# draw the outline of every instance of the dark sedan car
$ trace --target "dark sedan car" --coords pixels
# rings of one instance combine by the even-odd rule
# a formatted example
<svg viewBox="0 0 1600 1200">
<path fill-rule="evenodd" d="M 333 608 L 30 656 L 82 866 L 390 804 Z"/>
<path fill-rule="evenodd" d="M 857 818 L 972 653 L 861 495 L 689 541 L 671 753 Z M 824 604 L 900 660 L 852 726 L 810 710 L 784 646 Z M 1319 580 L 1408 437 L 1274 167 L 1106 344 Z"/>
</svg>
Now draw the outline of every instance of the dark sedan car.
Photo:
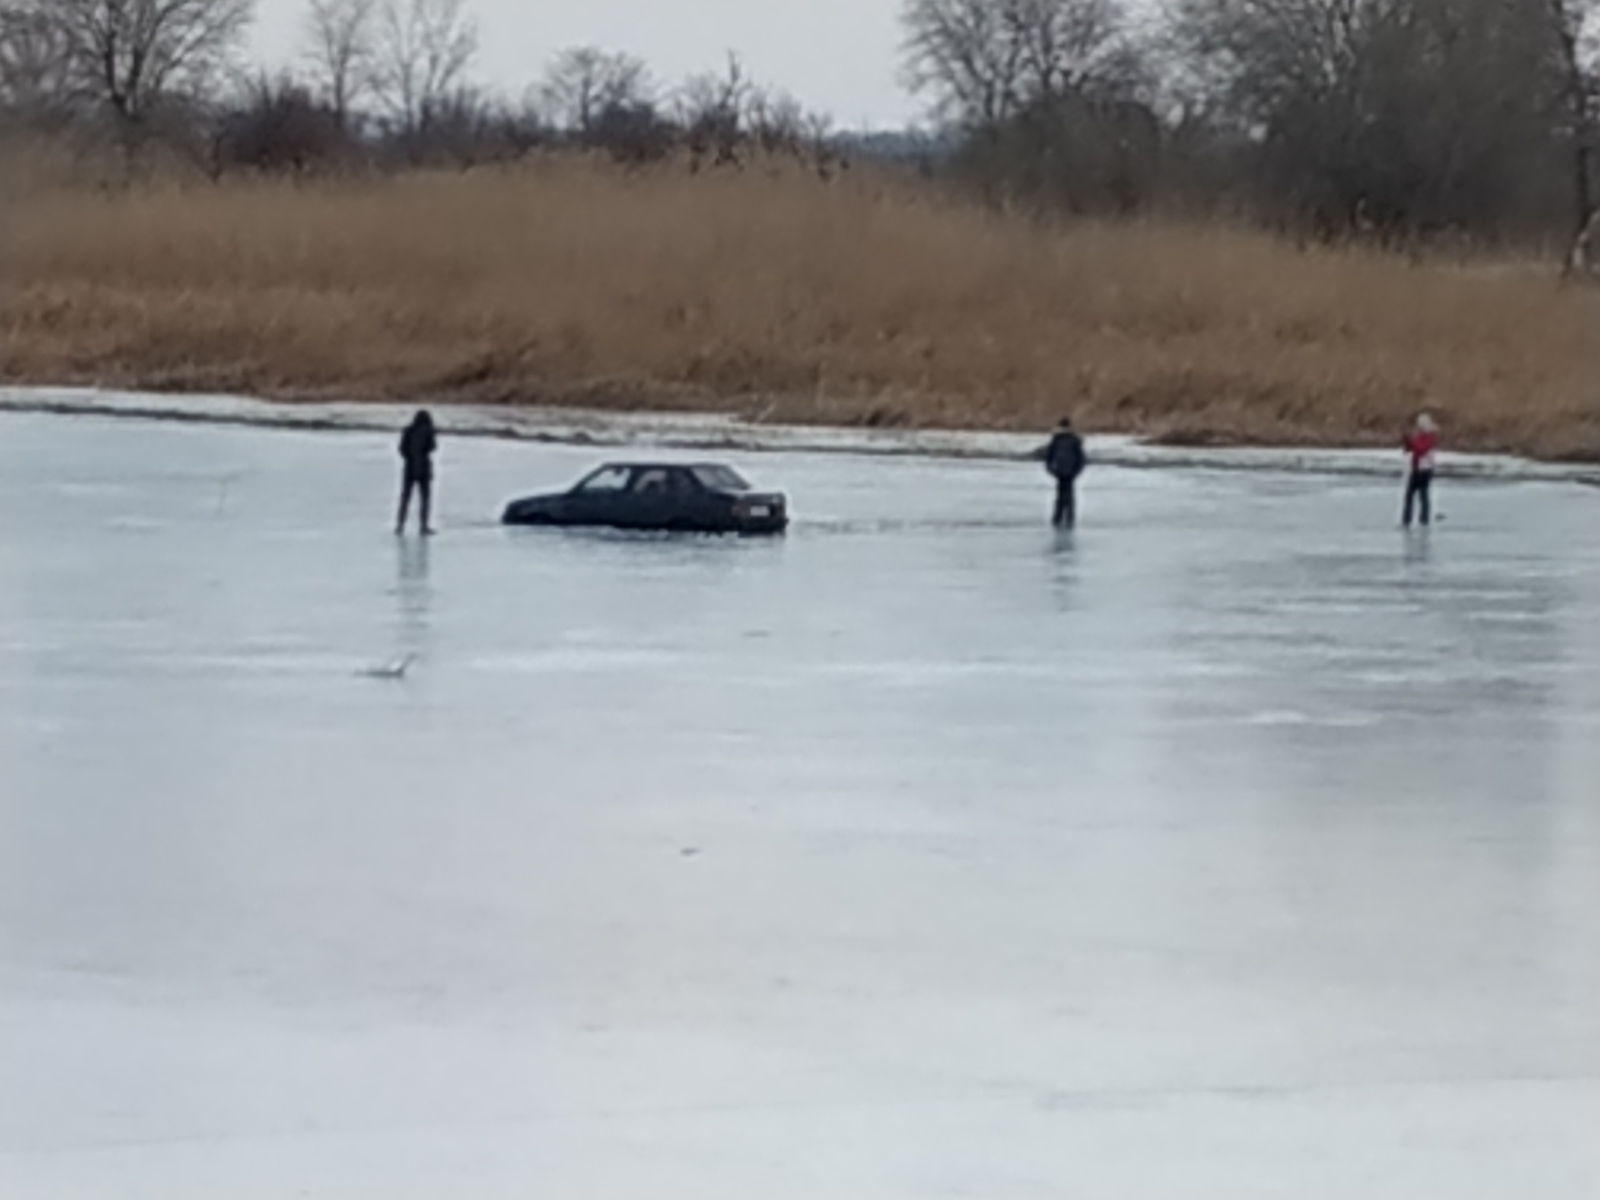
<svg viewBox="0 0 1600 1200">
<path fill-rule="evenodd" d="M 633 530 L 757 534 L 780 534 L 788 525 L 787 502 L 784 494 L 756 492 L 733 468 L 716 464 L 606 464 L 565 492 L 512 501 L 502 517 L 507 525 L 606 526 Z"/>
</svg>

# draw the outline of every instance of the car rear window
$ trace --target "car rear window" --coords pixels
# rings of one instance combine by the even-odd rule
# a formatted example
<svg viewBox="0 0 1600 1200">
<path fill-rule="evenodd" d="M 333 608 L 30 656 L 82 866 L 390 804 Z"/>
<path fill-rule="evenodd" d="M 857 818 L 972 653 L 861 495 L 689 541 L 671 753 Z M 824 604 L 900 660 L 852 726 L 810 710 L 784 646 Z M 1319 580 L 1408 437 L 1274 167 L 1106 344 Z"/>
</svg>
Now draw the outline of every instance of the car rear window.
<svg viewBox="0 0 1600 1200">
<path fill-rule="evenodd" d="M 693 475 L 703 486 L 709 489 L 726 492 L 747 491 L 750 487 L 747 481 L 731 468 L 713 465 L 692 468 Z"/>
</svg>

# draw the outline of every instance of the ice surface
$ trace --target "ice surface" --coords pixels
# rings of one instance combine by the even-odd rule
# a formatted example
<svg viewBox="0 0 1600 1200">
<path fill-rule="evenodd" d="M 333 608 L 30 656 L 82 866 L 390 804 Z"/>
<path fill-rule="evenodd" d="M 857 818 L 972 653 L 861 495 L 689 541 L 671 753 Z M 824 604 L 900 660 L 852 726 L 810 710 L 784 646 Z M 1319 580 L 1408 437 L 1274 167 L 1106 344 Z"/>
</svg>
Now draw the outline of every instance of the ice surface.
<svg viewBox="0 0 1600 1200">
<path fill-rule="evenodd" d="M 1593 1197 L 1600 1164 L 1600 493 L 1545 483 L 1452 484 L 1431 538 L 1395 530 L 1396 488 L 1377 479 L 1100 468 L 1089 477 L 1078 535 L 1052 535 L 1043 472 L 1025 463 L 769 454 L 738 459 L 757 481 L 790 490 L 798 523 L 785 541 L 681 540 L 498 529 L 502 501 L 575 478 L 594 449 L 447 438 L 441 460 L 442 537 L 427 545 L 387 533 L 396 466 L 391 437 L 0 415 L 0 1195 L 22 1197 L 1219 1197 Z M 403 680 L 370 673 L 415 654 Z"/>
</svg>

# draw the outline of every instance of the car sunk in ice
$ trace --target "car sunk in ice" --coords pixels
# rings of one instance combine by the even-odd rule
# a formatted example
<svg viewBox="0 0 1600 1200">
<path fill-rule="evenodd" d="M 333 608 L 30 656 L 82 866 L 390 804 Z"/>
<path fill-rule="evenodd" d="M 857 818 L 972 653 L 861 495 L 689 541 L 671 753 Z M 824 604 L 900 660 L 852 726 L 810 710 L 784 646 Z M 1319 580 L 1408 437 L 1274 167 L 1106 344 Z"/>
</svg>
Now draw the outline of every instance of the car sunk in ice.
<svg viewBox="0 0 1600 1200">
<path fill-rule="evenodd" d="M 565 492 L 540 495 L 514 501 L 504 510 L 503 523 L 520 526 L 601 526 L 632 530 L 709 533 L 778 534 L 788 527 L 787 498 L 780 492 L 758 492 L 733 468 L 720 464 L 611 463 L 597 469 Z"/>
</svg>

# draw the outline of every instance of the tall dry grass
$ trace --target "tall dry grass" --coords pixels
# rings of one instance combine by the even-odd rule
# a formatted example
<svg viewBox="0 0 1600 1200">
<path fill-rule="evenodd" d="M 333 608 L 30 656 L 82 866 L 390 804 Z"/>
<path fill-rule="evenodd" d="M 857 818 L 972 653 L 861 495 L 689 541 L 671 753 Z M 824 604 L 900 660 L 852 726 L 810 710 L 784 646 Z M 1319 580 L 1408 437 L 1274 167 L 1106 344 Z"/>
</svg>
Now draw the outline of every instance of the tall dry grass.
<svg viewBox="0 0 1600 1200">
<path fill-rule="evenodd" d="M 304 184 L 267 180 L 103 192 L 58 184 L 13 188 L 4 215 L 3 373 L 11 379 L 310 396 L 716 408 L 785 420 L 995 428 L 1045 427 L 1070 410 L 1088 427 L 1193 439 L 1326 444 L 1388 442 L 1411 411 L 1425 405 L 1441 414 L 1457 445 L 1554 457 L 1600 457 L 1599 300 L 1539 265 L 1421 265 L 1364 251 L 1302 250 L 1256 232 L 1175 224 L 1078 224 L 1053 231 L 884 181 L 825 182 L 777 170 L 691 177 L 675 168 L 631 176 L 593 164 L 552 161 L 508 171 Z"/>
</svg>

